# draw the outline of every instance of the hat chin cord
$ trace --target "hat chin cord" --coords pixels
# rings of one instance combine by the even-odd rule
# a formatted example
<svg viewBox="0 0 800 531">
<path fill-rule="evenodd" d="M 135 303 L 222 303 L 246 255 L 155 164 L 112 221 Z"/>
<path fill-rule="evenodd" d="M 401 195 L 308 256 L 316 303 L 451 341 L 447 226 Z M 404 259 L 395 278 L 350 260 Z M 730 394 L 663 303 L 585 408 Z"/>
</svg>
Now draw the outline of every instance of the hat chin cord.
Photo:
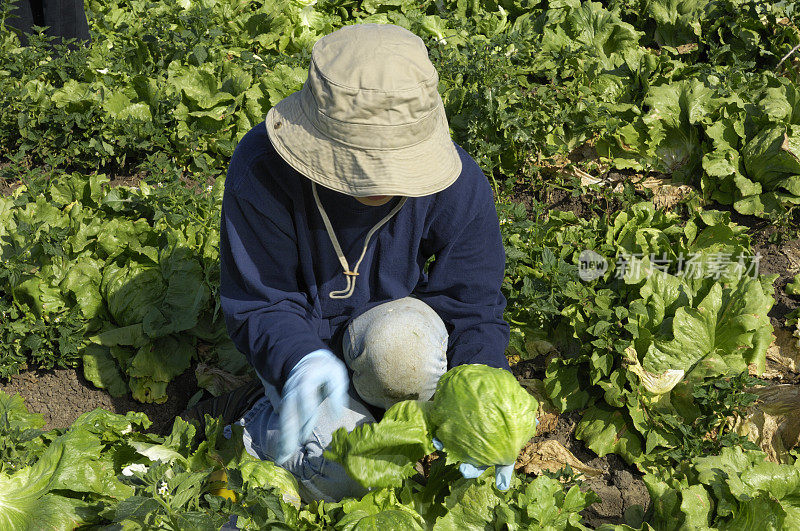
<svg viewBox="0 0 800 531">
<path fill-rule="evenodd" d="M 408 199 L 407 197 L 403 197 L 399 203 L 380 221 L 372 227 L 366 236 L 363 248 L 360 256 L 353 269 L 354 270 L 350 270 L 349 264 L 342 250 L 326 212 L 322 205 L 317 192 L 316 183 L 312 181 L 312 190 L 315 201 L 325 226 L 327 232 L 342 267 L 347 280 L 347 287 L 343 290 L 329 292 L 329 298 L 334 299 L 342 299 L 349 298 L 354 292 L 359 267 L 366 253 L 369 242 L 374 233 L 393 217 L 398 212 Z"/>
</svg>

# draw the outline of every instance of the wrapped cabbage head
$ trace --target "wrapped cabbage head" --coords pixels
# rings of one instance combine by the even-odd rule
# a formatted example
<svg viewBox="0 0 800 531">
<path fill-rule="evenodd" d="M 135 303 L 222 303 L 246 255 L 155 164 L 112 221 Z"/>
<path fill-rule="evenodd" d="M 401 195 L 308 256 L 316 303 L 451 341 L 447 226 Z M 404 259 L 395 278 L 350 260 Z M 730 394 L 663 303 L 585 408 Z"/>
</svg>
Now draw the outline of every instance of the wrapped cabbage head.
<svg viewBox="0 0 800 531">
<path fill-rule="evenodd" d="M 456 461 L 482 466 L 514 463 L 521 448 L 535 435 L 538 401 L 526 391 L 511 373 L 505 370 L 478 364 L 456 366 L 440 378 L 432 403 L 428 404 L 429 419 L 433 435 L 441 441 L 449 462 Z"/>
</svg>

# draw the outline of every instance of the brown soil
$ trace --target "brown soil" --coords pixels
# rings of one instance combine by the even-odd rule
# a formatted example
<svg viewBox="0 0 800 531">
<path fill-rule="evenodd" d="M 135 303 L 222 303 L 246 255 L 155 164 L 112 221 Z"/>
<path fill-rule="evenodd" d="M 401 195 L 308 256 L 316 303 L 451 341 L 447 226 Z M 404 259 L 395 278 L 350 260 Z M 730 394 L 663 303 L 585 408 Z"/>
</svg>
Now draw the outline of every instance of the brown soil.
<svg viewBox="0 0 800 531">
<path fill-rule="evenodd" d="M 12 178 L 7 175 L 8 171 L 6 171 L 10 168 L 11 164 L 10 162 L 2 162 L 0 165 L 0 195 L 8 195 L 12 193 L 14 189 L 18 187 L 21 183 L 19 181 Z"/>
<path fill-rule="evenodd" d="M 165 404 L 144 404 L 133 399 L 130 395 L 118 398 L 112 397 L 105 391 L 97 388 L 83 377 L 82 369 L 59 369 L 48 371 L 25 371 L 12 377 L 7 381 L 0 382 L 0 389 L 9 395 L 21 394 L 29 411 L 42 414 L 47 424 L 44 429 L 65 428 L 69 426 L 83 413 L 99 408 L 123 415 L 129 411 L 143 411 L 153 423 L 149 431 L 163 433 L 170 430 L 175 417 L 185 409 L 188 401 L 198 390 L 193 366 L 183 374 L 169 384 L 167 389 L 168 399 Z"/>
<path fill-rule="evenodd" d="M 112 187 L 121 186 L 137 187 L 141 181 L 145 179 L 146 175 L 142 173 L 132 175 L 115 175 L 110 177 L 109 185 Z"/>
<path fill-rule="evenodd" d="M 582 512 L 585 525 L 594 528 L 604 524 L 624 524 L 624 512 L 636 505 L 642 506 L 643 512 L 647 510 L 651 502 L 649 494 L 642 479 L 642 475 L 635 466 L 627 465 L 621 458 L 614 454 L 599 457 L 574 436 L 574 431 L 580 418 L 580 413 L 575 412 L 559 416 L 556 428 L 540 434 L 533 440 L 555 439 L 586 465 L 603 471 L 603 475 L 583 481 L 585 488 L 597 494 L 600 500 Z"/>
<path fill-rule="evenodd" d="M 572 212 L 579 217 L 589 217 L 605 212 L 612 212 L 620 209 L 622 201 L 614 196 L 606 198 L 590 193 L 585 193 L 575 196 L 569 191 L 549 186 L 545 183 L 517 183 L 507 198 L 510 202 L 522 203 L 528 211 L 532 211 L 533 199 L 545 204 L 548 208 Z"/>
</svg>

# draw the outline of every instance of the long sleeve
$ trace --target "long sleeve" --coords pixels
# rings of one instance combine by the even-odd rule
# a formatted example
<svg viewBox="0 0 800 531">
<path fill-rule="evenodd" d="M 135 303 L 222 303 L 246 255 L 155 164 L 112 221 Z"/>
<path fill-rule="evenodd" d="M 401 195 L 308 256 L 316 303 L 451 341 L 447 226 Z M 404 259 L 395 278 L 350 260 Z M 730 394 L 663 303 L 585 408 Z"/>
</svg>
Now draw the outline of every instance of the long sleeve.
<svg viewBox="0 0 800 531">
<path fill-rule="evenodd" d="M 505 265 L 505 253 L 502 243 L 498 219 L 489 183 L 472 159 L 464 161 L 474 167 L 462 184 L 441 199 L 450 205 L 445 211 L 430 251 L 436 256 L 430 267 L 427 280 L 418 287 L 414 294 L 435 310 L 444 321 L 449 333 L 448 355 L 450 367 L 471 363 L 480 363 L 499 368 L 510 369 L 505 353 L 509 340 L 509 325 L 503 318 L 506 300 L 501 291 Z"/>
<path fill-rule="evenodd" d="M 220 249 L 221 271 L 220 300 L 229 334 L 238 349 L 244 353 L 260 377 L 281 389 L 289 372 L 302 357 L 315 350 L 329 348 L 319 337 L 311 319 L 311 311 L 306 294 L 298 288 L 298 255 L 293 222 L 286 206 L 264 188 L 253 185 L 252 162 L 244 161 L 234 155 L 228 174 L 222 207 Z"/>
</svg>

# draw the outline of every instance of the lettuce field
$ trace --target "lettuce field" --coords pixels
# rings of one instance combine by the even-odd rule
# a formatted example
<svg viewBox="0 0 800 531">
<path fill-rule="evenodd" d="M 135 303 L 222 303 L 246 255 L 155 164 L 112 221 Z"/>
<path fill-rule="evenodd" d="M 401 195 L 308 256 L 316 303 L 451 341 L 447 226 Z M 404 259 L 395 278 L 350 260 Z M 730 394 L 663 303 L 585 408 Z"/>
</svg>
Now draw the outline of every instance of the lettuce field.
<svg viewBox="0 0 800 531">
<path fill-rule="evenodd" d="M 10 3 L 0 6 L 0 409 L 0 529 L 220 529 L 235 514 L 240 529 L 564 529 L 671 530 L 676 529 L 800 530 L 800 125 L 800 2 L 743 0 L 387 0 L 168 0 L 85 0 L 92 43 L 72 50 L 34 34 L 26 47 L 6 24 Z M 301 504 L 294 477 L 274 465 L 248 456 L 237 427 L 228 439 L 220 422 L 210 418 L 203 428 L 175 416 L 188 406 L 231 390 L 256 377 L 227 335 L 219 304 L 219 219 L 226 167 L 239 139 L 305 80 L 312 44 L 340 26 L 368 22 L 399 24 L 423 38 L 436 68 L 453 138 L 478 161 L 493 187 L 506 254 L 505 298 L 512 338 L 507 353 L 515 378 L 535 400 L 539 428 L 519 453 L 510 490 L 498 491 L 491 472 L 469 480 L 427 442 L 394 447 L 374 439 L 368 456 L 349 454 L 357 445 L 341 434 L 334 453 L 358 475 L 357 458 L 377 460 L 382 477 L 363 498 Z M 411 434 L 423 423 L 409 408 L 384 419 L 386 429 Z"/>
</svg>

